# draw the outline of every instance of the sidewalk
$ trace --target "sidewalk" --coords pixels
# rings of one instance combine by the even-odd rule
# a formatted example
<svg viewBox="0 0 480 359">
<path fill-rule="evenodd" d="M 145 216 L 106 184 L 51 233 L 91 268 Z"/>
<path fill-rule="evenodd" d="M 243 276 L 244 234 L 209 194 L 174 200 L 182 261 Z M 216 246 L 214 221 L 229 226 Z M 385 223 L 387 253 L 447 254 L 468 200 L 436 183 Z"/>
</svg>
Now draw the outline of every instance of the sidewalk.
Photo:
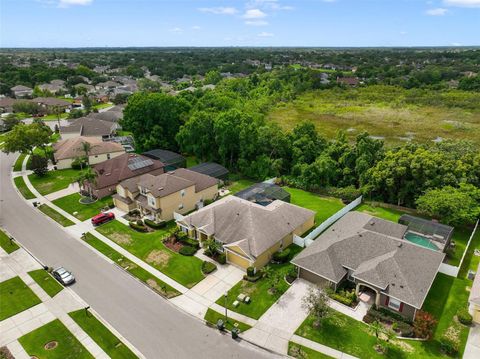
<svg viewBox="0 0 480 359">
<path fill-rule="evenodd" d="M 474 324 L 470 330 L 465 349 L 463 359 L 476 359 L 480 358 L 480 325 L 478 324 Z"/>
</svg>

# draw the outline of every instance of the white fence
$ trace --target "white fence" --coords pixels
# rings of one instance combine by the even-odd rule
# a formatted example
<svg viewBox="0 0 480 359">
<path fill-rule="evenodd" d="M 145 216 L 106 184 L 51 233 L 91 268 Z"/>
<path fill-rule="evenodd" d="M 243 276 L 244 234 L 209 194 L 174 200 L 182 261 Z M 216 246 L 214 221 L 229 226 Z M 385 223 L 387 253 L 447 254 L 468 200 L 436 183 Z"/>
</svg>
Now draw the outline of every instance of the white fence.
<svg viewBox="0 0 480 359">
<path fill-rule="evenodd" d="M 174 220 L 177 221 L 181 220 L 185 217 L 184 216 L 176 212 L 173 212 Z"/>
<path fill-rule="evenodd" d="M 312 244 L 315 238 L 317 237 L 326 229 L 347 213 L 352 210 L 356 207 L 361 204 L 362 200 L 362 195 L 356 199 L 340 210 L 323 222 L 316 228 L 311 232 L 304 238 L 294 235 L 293 242 L 298 245 L 302 247 L 307 247 Z"/>
<path fill-rule="evenodd" d="M 446 263 L 441 263 L 440 267 L 439 268 L 439 272 L 453 277 L 457 277 L 460 267 L 450 265 Z"/>
</svg>

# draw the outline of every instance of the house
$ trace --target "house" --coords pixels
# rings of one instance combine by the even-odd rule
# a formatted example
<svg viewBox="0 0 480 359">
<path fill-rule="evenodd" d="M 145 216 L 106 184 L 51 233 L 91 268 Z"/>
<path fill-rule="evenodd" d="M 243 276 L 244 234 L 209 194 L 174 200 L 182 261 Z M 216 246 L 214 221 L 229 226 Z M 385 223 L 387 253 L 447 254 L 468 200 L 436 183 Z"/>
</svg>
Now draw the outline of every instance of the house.
<svg viewBox="0 0 480 359">
<path fill-rule="evenodd" d="M 146 156 L 160 161 L 165 164 L 165 170 L 168 171 L 186 167 L 186 159 L 181 155 L 172 151 L 159 149 L 155 149 L 142 153 Z"/>
<path fill-rule="evenodd" d="M 74 89 L 75 88 L 77 92 L 81 92 L 84 91 L 88 94 L 94 93 L 95 91 L 95 87 L 92 85 L 83 83 L 79 83 L 79 84 L 74 85 Z"/>
<path fill-rule="evenodd" d="M 281 187 L 272 183 L 263 182 L 261 183 L 257 183 L 247 188 L 236 193 L 235 196 L 249 201 L 255 203 L 262 205 L 267 205 L 276 200 L 281 200 L 289 203 L 291 198 L 290 193 L 286 191 Z"/>
<path fill-rule="evenodd" d="M 82 148 L 83 143 L 89 143 L 91 147 L 89 154 L 89 163 L 92 165 L 114 158 L 125 153 L 125 151 L 122 145 L 114 142 L 105 142 L 100 139 L 93 137 L 85 137 L 81 136 L 79 137 L 71 138 L 57 142 L 58 143 L 53 144 L 55 161 L 56 163 L 57 169 L 71 168 L 72 163 L 76 158 L 85 157 L 85 153 Z"/>
<path fill-rule="evenodd" d="M 6 97 L 2 97 L 4 98 L 0 98 L 0 113 L 12 113 L 13 111 L 13 106 L 18 100 L 12 98 Z"/>
<path fill-rule="evenodd" d="M 149 173 L 153 175 L 158 175 L 164 173 L 164 165 L 161 161 L 154 160 L 144 156 L 130 153 L 126 153 L 92 166 L 93 169 L 97 175 L 96 183 L 86 185 L 91 187 L 94 195 L 98 198 L 102 198 L 115 193 L 117 184 L 125 180 L 145 174 Z"/>
<path fill-rule="evenodd" d="M 338 84 L 354 87 L 358 86 L 359 82 L 359 79 L 356 77 L 337 77 L 336 81 L 337 81 Z"/>
<path fill-rule="evenodd" d="M 33 89 L 30 88 L 22 85 L 19 85 L 12 87 L 11 90 L 15 98 L 23 98 L 32 96 L 33 92 Z"/>
<path fill-rule="evenodd" d="M 480 324 L 480 264 L 479 264 L 470 292 L 469 299 L 469 311 L 472 316 L 475 323 Z"/>
<path fill-rule="evenodd" d="M 225 180 L 228 178 L 229 171 L 223 166 L 219 164 L 212 162 L 206 162 L 188 168 L 191 170 L 200 173 L 205 174 L 218 179 Z"/>
<path fill-rule="evenodd" d="M 213 239 L 221 245 L 221 251 L 225 252 L 227 261 L 243 269 L 250 267 L 261 268 L 270 262 L 274 253 L 283 249 L 292 244 L 294 235 L 300 235 L 309 230 L 314 224 L 315 212 L 301 207 L 277 200 L 266 206 L 259 205 L 234 196 L 228 196 L 177 221 L 178 226 L 191 237 L 201 241 L 208 239 Z"/>
<path fill-rule="evenodd" d="M 218 195 L 218 179 L 182 168 L 176 170 L 158 175 L 146 174 L 123 181 L 117 185 L 117 193 L 113 197 L 115 206 L 127 212 L 136 208 L 144 215 L 155 221 L 164 221 L 173 220 L 175 212 L 182 214 L 203 207 L 204 200 L 212 200 Z"/>
<path fill-rule="evenodd" d="M 408 241 L 404 237 L 409 227 L 399 224 L 354 211 L 348 213 L 325 231 L 308 247 L 299 254 L 291 261 L 298 269 L 298 276 L 319 285 L 328 285 L 336 289 L 344 281 L 352 281 L 356 286 L 356 293 L 366 292 L 375 298 L 376 306 L 390 309 L 410 319 L 414 319 L 416 311 L 421 308 L 444 258 L 445 254 L 440 251 L 431 249 Z"/>
<path fill-rule="evenodd" d="M 43 91 L 47 91 L 53 94 L 55 94 L 66 91 L 67 89 L 65 86 L 65 81 L 61 80 L 53 80 L 49 83 L 39 84 L 38 88 Z"/>
<path fill-rule="evenodd" d="M 64 126 L 60 126 L 60 130 L 61 138 L 64 139 L 72 138 L 81 136 L 86 137 L 95 137 L 101 139 L 107 139 L 114 135 L 116 131 L 117 127 L 116 123 L 109 122 L 89 117 L 81 117 L 76 119 L 70 120 L 68 125 Z"/>
<path fill-rule="evenodd" d="M 71 108 L 73 106 L 70 102 L 60 99 L 53 97 L 38 97 L 31 100 L 38 105 L 42 108 L 48 113 L 52 113 L 56 108 L 60 109 L 63 113 L 67 109 Z"/>
<path fill-rule="evenodd" d="M 96 119 L 101 120 L 106 122 L 117 123 L 122 117 L 123 119 L 123 112 L 113 111 L 108 110 L 106 111 L 101 112 L 93 113 L 95 112 L 90 113 L 87 117 Z"/>
</svg>

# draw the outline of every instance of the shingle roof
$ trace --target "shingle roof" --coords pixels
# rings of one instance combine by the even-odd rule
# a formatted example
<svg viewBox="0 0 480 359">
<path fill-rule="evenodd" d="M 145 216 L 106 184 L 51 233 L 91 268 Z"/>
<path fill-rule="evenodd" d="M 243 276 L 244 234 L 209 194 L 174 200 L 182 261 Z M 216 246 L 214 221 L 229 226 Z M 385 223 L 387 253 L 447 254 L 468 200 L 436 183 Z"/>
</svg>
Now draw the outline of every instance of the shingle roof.
<svg viewBox="0 0 480 359">
<path fill-rule="evenodd" d="M 181 222 L 189 226 L 194 226 L 209 235 L 213 235 L 215 239 L 227 245 L 237 245 L 248 255 L 254 258 L 260 255 L 287 235 L 295 230 L 315 215 L 313 211 L 277 200 L 266 206 L 261 206 L 234 196 L 228 196 L 185 217 Z"/>
<path fill-rule="evenodd" d="M 359 212 L 349 212 L 317 238 L 312 244 L 293 259 L 291 263 L 337 283 L 347 274 L 347 269 L 353 269 L 353 277 L 361 281 L 367 282 L 379 288 L 385 293 L 417 308 L 421 307 L 445 254 L 412 243 L 403 239 L 407 226 L 387 221 Z"/>
<path fill-rule="evenodd" d="M 117 122 L 123 117 L 123 113 L 122 112 L 110 111 L 105 111 L 96 113 L 91 113 L 87 116 L 90 118 L 93 118 L 109 122 Z"/>
<path fill-rule="evenodd" d="M 26 86 L 21 85 L 17 85 L 11 88 L 12 91 L 25 91 L 32 90 L 32 89 Z"/>
<path fill-rule="evenodd" d="M 38 103 L 49 106 L 70 106 L 71 104 L 70 102 L 60 99 L 52 97 L 37 97 L 32 100 L 33 102 Z"/>
<path fill-rule="evenodd" d="M 60 127 L 60 133 L 74 133 L 78 132 L 80 136 L 107 136 L 111 134 L 115 131 L 117 124 L 89 117 L 81 117 L 70 121 L 69 125 Z"/>
<path fill-rule="evenodd" d="M 91 137 L 81 137 L 72 138 L 60 141 L 52 145 L 55 151 L 54 155 L 56 160 L 68 159 L 77 157 L 85 155 L 82 149 L 82 143 L 86 142 L 91 144 L 90 155 L 96 155 L 108 153 L 119 152 L 124 152 L 124 149 L 122 145 L 114 142 L 105 142 L 100 139 Z"/>
</svg>

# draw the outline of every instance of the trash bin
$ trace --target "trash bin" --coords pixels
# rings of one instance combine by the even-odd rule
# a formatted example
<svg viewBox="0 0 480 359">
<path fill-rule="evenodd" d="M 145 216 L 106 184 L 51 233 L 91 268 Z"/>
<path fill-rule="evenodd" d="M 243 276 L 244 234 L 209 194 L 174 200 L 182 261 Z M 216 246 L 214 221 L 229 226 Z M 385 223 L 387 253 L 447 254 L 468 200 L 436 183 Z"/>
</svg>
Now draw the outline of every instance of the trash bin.
<svg viewBox="0 0 480 359">
<path fill-rule="evenodd" d="M 217 324 L 217 329 L 218 329 L 223 331 L 224 329 L 224 323 L 222 319 L 218 319 Z"/>
<path fill-rule="evenodd" d="M 231 332 L 231 335 L 233 339 L 237 339 L 238 338 L 239 330 L 238 328 L 233 328 Z"/>
<path fill-rule="evenodd" d="M 34 207 L 37 207 L 38 206 L 38 202 L 34 201 L 33 204 Z"/>
</svg>

